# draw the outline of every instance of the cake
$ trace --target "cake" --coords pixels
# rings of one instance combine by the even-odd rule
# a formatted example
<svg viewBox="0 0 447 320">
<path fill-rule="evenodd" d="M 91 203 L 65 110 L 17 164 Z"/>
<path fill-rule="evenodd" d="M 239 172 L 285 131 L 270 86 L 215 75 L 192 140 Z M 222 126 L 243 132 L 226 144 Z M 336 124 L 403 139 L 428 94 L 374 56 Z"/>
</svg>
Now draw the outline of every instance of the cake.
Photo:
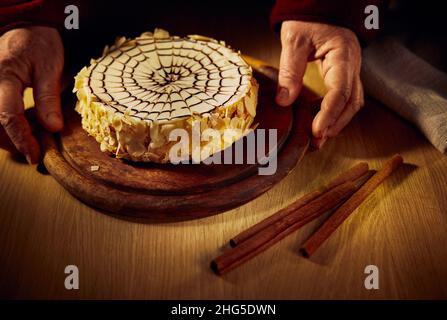
<svg viewBox="0 0 447 320">
<path fill-rule="evenodd" d="M 100 144 L 101 151 L 112 153 L 117 157 L 137 161 L 164 163 L 169 162 L 169 151 L 177 141 L 169 141 L 169 135 L 173 129 L 184 129 L 191 136 L 194 123 L 199 123 L 202 131 L 210 127 L 222 133 L 227 129 L 236 129 L 237 134 L 232 141 L 226 141 L 222 135 L 221 141 L 201 141 L 199 145 L 211 147 L 212 153 L 221 151 L 246 134 L 254 127 L 254 120 L 256 113 L 258 86 L 253 76 L 251 67 L 244 61 L 239 52 L 235 52 L 224 43 L 204 36 L 192 35 L 184 37 L 172 36 L 165 30 L 156 29 L 153 33 L 147 31 L 134 39 L 118 38 L 113 46 L 106 47 L 102 57 L 91 60 L 91 64 L 80 71 L 75 78 L 74 91 L 78 99 L 75 109 L 82 117 L 82 128 Z M 193 151 L 191 146 L 187 152 L 190 158 Z"/>
</svg>

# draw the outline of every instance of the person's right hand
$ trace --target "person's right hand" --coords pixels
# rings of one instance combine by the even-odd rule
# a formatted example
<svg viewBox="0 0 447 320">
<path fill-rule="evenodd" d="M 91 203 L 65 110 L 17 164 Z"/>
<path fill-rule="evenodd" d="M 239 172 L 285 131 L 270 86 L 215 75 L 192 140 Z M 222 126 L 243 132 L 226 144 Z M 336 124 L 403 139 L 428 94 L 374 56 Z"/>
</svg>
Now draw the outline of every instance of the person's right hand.
<svg viewBox="0 0 447 320">
<path fill-rule="evenodd" d="M 0 38 L 0 123 L 5 130 L 9 138 L 20 153 L 24 154 L 29 164 L 38 162 L 40 155 L 39 144 L 32 134 L 30 125 L 24 115 L 23 92 L 25 88 L 29 86 L 33 87 L 34 98 L 37 118 L 40 124 L 46 129 L 52 132 L 60 131 L 63 126 L 60 101 L 60 79 L 63 68 L 64 58 L 62 41 L 56 29 L 47 27 L 31 26 L 32 27 L 13 29 L 3 34 Z"/>
</svg>

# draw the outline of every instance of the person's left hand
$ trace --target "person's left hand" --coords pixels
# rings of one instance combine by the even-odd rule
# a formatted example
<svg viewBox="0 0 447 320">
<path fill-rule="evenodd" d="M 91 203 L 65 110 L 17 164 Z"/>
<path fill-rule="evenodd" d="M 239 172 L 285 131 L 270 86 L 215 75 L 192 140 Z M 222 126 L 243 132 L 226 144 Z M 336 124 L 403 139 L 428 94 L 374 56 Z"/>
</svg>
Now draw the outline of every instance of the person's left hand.
<svg viewBox="0 0 447 320">
<path fill-rule="evenodd" d="M 362 84 L 360 79 L 361 49 L 355 34 L 348 29 L 328 24 L 298 21 L 283 21 L 281 29 L 281 37 L 282 49 L 280 63 L 278 94 L 276 98 L 277 103 L 282 106 L 288 106 L 294 102 L 298 96 L 302 86 L 306 65 L 309 60 L 317 60 L 327 91 L 322 101 L 320 110 L 313 121 L 312 130 L 314 138 L 311 144 L 320 149 L 327 139 L 336 136 L 349 122 L 354 115 L 363 105 L 364 101 Z"/>
</svg>

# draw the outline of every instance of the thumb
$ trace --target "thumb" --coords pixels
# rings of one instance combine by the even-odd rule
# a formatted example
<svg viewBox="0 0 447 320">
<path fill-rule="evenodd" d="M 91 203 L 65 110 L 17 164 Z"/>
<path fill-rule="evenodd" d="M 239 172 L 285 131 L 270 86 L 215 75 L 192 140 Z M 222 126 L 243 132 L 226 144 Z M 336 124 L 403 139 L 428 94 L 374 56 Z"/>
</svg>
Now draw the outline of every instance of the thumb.
<svg viewBox="0 0 447 320">
<path fill-rule="evenodd" d="M 60 86 L 60 74 L 55 75 L 43 74 L 39 72 L 36 72 L 34 80 L 33 91 L 36 108 L 36 114 L 39 121 L 44 128 L 52 132 L 56 132 L 62 129 L 63 125 L 63 119 L 61 111 Z"/>
<path fill-rule="evenodd" d="M 280 59 L 280 66 L 278 78 L 278 90 L 276 98 L 276 102 L 281 106 L 289 106 L 296 100 L 301 90 L 303 82 L 303 77 L 306 69 L 308 57 L 310 52 L 309 46 L 302 41 L 300 41 L 285 39 L 282 44 L 282 49 Z"/>
</svg>

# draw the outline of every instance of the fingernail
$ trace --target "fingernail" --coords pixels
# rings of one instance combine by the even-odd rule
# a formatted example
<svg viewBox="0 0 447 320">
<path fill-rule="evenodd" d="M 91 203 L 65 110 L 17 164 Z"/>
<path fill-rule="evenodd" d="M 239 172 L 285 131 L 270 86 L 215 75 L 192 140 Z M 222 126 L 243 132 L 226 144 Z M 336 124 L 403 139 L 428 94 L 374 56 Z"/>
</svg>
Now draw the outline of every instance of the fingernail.
<svg viewBox="0 0 447 320">
<path fill-rule="evenodd" d="M 319 149 L 321 149 L 327 140 L 327 138 L 322 138 L 319 145 Z"/>
<path fill-rule="evenodd" d="M 31 158 L 32 157 L 28 154 L 25 155 L 26 160 L 30 166 L 31 165 L 33 164 Z"/>
<path fill-rule="evenodd" d="M 62 126 L 62 120 L 59 113 L 55 112 L 50 112 L 52 113 L 47 114 L 47 123 L 52 127 L 58 127 Z"/>
<path fill-rule="evenodd" d="M 288 99 L 289 95 L 289 93 L 288 89 L 283 87 L 279 87 L 278 93 L 277 94 L 277 98 L 280 102 L 284 102 Z"/>
<path fill-rule="evenodd" d="M 316 136 L 316 138 L 321 139 L 327 138 L 327 133 L 328 129 L 326 127 L 322 132 L 321 130 L 319 131 L 318 132 Z"/>
</svg>

